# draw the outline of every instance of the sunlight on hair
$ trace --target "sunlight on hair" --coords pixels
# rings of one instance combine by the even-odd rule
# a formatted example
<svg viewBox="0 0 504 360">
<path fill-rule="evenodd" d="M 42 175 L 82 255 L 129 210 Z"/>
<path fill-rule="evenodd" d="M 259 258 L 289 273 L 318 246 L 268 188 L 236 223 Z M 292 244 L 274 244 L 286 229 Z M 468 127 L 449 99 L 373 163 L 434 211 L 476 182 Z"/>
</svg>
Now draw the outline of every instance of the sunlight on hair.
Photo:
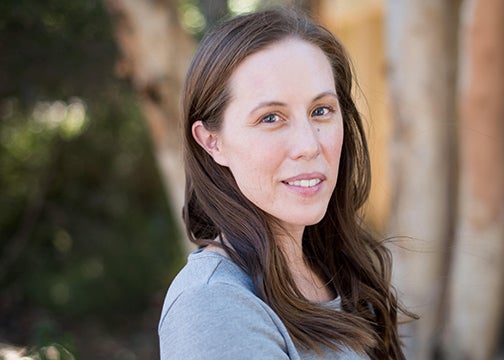
<svg viewBox="0 0 504 360">
<path fill-rule="evenodd" d="M 238 15 L 250 12 L 257 10 L 258 6 L 259 6 L 260 2 L 259 0 L 228 0 L 228 7 L 230 11 L 233 15 Z"/>
</svg>

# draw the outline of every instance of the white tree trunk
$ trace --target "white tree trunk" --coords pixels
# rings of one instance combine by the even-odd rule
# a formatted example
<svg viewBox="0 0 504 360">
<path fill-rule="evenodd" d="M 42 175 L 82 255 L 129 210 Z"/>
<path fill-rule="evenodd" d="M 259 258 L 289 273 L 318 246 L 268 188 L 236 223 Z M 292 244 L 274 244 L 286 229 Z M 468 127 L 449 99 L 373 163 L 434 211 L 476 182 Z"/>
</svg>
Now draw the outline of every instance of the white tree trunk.
<svg viewBox="0 0 504 360">
<path fill-rule="evenodd" d="M 454 121 L 454 100 L 456 57 L 456 43 L 455 39 L 457 20 L 452 2 L 435 0 L 390 0 L 388 4 L 387 40 L 390 75 L 391 100 L 394 117 L 391 154 L 392 160 L 391 180 L 393 194 L 389 235 L 396 238 L 390 247 L 394 256 L 393 281 L 399 291 L 400 298 L 410 310 L 420 315 L 421 319 L 403 327 L 402 332 L 410 338 L 405 338 L 407 358 L 420 360 L 432 358 L 442 301 L 447 258 L 446 248 L 452 235 L 453 187 L 450 183 L 453 169 L 452 139 L 455 132 Z"/>
<path fill-rule="evenodd" d="M 444 351 L 449 359 L 463 359 L 486 360 L 494 359 L 501 323 L 503 319 L 504 285 L 504 59 L 504 42 L 502 38 L 504 31 L 504 2 L 500 0 L 467 0 L 464 4 L 462 16 L 460 63 L 459 71 L 460 155 L 459 209 L 450 294 L 449 318 L 444 339 Z"/>
<path fill-rule="evenodd" d="M 140 102 L 153 142 L 155 153 L 167 194 L 175 217 L 182 229 L 181 212 L 184 200 L 184 170 L 182 160 L 182 149 L 179 107 L 181 90 L 184 79 L 194 48 L 193 42 L 180 26 L 176 10 L 176 1 L 132 0 L 104 0 L 114 21 L 115 34 L 122 56 L 117 65 L 118 74 L 131 80 L 139 96 Z M 193 247 L 182 234 L 186 251 L 190 251 Z"/>
</svg>

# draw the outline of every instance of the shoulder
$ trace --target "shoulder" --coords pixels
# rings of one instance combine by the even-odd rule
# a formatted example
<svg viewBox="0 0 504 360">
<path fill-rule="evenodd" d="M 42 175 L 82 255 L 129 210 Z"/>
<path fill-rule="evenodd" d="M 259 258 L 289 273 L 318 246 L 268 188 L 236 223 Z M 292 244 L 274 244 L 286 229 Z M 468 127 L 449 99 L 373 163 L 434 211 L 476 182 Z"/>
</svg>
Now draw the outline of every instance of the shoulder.
<svg viewBox="0 0 504 360">
<path fill-rule="evenodd" d="M 187 267 L 180 274 L 168 292 L 159 327 L 159 334 L 162 360 L 169 359 L 237 359 L 259 358 L 268 359 L 288 359 L 287 331 L 272 310 L 254 294 L 246 277 L 235 265 L 217 257 L 211 257 L 204 260 L 206 265 L 198 264 L 194 267 L 206 270 L 199 273 L 195 279 L 191 279 L 194 268 L 190 261 Z"/>
<path fill-rule="evenodd" d="M 208 289 L 208 285 L 224 284 L 233 285 L 245 291 L 253 292 L 252 282 L 246 273 L 234 263 L 222 256 L 213 252 L 204 252 L 200 250 L 190 254 L 188 258 L 188 262 L 171 283 L 165 299 L 163 313 L 167 313 L 170 308 L 181 295 L 182 293 L 199 289 Z"/>
</svg>

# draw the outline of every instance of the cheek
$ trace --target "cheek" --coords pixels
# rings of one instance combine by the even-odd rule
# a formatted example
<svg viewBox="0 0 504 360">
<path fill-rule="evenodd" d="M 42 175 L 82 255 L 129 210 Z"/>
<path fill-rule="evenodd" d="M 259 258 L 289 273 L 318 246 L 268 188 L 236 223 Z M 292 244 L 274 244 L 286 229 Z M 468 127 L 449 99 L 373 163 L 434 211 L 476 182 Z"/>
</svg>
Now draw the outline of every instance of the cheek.
<svg viewBox="0 0 504 360">
<path fill-rule="evenodd" d="M 245 151 L 240 154 L 236 154 L 232 159 L 229 167 L 239 186 L 243 184 L 249 187 L 261 187 L 273 177 L 275 172 L 275 159 L 268 150 L 268 152 L 257 149 L 250 149 L 250 151 Z"/>
<path fill-rule="evenodd" d="M 229 167 L 233 174 L 243 174 L 241 175 L 257 178 L 259 173 L 264 174 L 272 170 L 281 159 L 282 153 L 282 141 L 276 137 L 271 137 L 266 134 L 259 133 L 246 136 L 236 136 L 226 143 L 224 145 L 226 152 L 226 156 L 229 160 Z"/>
<path fill-rule="evenodd" d="M 265 196 L 270 196 L 271 191 L 273 191 L 274 182 L 278 175 L 277 170 L 281 164 L 281 160 L 278 154 L 278 146 L 270 144 L 268 145 L 255 142 L 252 144 L 248 144 L 241 143 L 236 146 L 236 150 L 230 157 L 229 168 L 239 188 L 248 199 L 255 203 Z"/>
<path fill-rule="evenodd" d="M 339 163 L 343 141 L 343 136 L 344 136 L 342 127 L 338 127 L 332 131 L 329 131 L 324 134 L 324 138 L 322 140 L 324 147 L 327 151 L 328 160 L 329 162 L 337 165 Z"/>
</svg>

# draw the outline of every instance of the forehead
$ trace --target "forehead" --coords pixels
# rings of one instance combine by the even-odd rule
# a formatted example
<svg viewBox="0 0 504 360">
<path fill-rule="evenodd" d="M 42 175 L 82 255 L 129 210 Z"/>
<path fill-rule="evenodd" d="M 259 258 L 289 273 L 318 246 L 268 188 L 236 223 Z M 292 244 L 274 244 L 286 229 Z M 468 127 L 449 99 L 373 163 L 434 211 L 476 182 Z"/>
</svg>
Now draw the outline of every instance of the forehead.
<svg viewBox="0 0 504 360">
<path fill-rule="evenodd" d="M 327 56 L 320 48 L 304 40 L 296 38 L 288 38 L 272 44 L 246 58 L 239 64 L 230 77 L 230 86 L 232 95 L 262 96 L 279 96 L 290 92 L 297 93 L 302 92 L 335 90 L 333 71 Z"/>
</svg>

